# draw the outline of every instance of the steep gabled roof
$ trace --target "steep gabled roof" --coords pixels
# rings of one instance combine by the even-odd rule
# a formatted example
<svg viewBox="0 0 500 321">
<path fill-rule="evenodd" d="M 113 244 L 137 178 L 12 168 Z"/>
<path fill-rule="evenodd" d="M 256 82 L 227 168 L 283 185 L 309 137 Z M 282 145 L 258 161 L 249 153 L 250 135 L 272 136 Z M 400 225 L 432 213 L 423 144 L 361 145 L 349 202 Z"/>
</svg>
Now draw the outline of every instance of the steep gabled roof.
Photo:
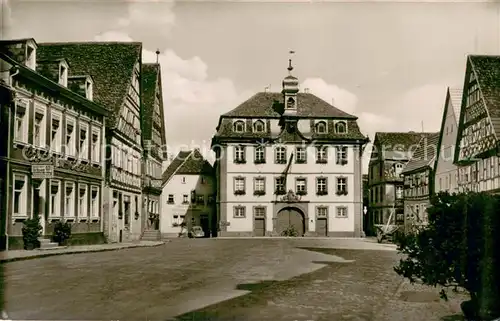
<svg viewBox="0 0 500 321">
<path fill-rule="evenodd" d="M 211 164 L 206 160 L 204 158 L 199 151 L 196 149 L 192 151 L 183 151 L 179 152 L 175 158 L 165 171 L 162 176 L 163 185 L 165 185 L 174 175 L 178 174 L 195 175 L 193 174 L 201 175 L 199 174 L 214 175 L 214 170 Z"/>
<path fill-rule="evenodd" d="M 438 142 L 440 133 L 435 133 L 429 136 L 423 136 L 419 142 L 417 147 L 411 158 L 405 167 L 402 173 L 405 174 L 421 169 L 425 167 L 429 167 L 434 168 L 433 164 L 436 158 L 436 154 L 438 146 Z"/>
<path fill-rule="evenodd" d="M 111 113 L 110 118 L 107 123 L 111 127 L 115 125 L 129 88 L 131 82 L 135 64 L 140 61 L 141 56 L 142 44 L 138 42 L 79 42 L 75 43 L 42 43 L 38 44 L 37 55 L 38 59 L 45 60 L 50 60 L 66 58 L 71 66 L 71 74 L 87 74 L 92 76 L 95 81 L 93 91 L 93 100 L 108 109 Z"/>
<path fill-rule="evenodd" d="M 376 132 L 374 141 L 374 145 L 379 146 L 383 146 L 385 151 L 406 150 L 413 145 L 418 144 L 422 137 L 422 136 L 429 137 L 436 133 L 424 132 Z"/>
<path fill-rule="evenodd" d="M 152 139 L 152 129 L 154 109 L 155 97 L 157 84 L 157 80 L 159 75 L 159 64 L 142 64 L 142 119 L 143 127 L 142 129 L 143 139 L 148 140 Z"/>
<path fill-rule="evenodd" d="M 455 118 L 457 124 L 459 123 L 461 104 L 462 100 L 463 90 L 459 88 L 448 88 L 451 101 L 451 105 L 452 105 Z M 445 116 L 446 118 L 446 114 L 444 114 Z"/>
<path fill-rule="evenodd" d="M 284 108 L 283 93 L 259 92 L 232 110 L 222 115 L 222 117 L 229 117 L 233 118 L 244 117 L 253 117 L 257 118 L 266 117 L 279 117 L 282 115 Z M 297 93 L 297 117 L 333 118 L 356 119 L 358 118 L 343 111 L 312 94 L 308 93 Z"/>
</svg>

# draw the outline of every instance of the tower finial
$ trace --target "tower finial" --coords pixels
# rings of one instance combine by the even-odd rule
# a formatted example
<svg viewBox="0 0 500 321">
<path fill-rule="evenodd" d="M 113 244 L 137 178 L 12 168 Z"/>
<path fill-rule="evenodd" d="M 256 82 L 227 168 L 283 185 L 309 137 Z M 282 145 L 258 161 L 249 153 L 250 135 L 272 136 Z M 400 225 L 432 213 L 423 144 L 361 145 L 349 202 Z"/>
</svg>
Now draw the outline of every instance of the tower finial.
<svg viewBox="0 0 500 321">
<path fill-rule="evenodd" d="M 156 53 L 156 62 L 158 65 L 159 61 L 159 57 L 160 51 L 158 48 L 155 53 Z"/>
<path fill-rule="evenodd" d="M 291 72 L 293 69 L 292 63 L 292 59 L 290 57 L 289 61 L 289 65 L 287 69 L 288 69 L 289 73 L 290 75 L 291 73 Z M 293 50 L 289 51 L 290 56 L 294 54 L 295 52 L 296 51 L 291 51 Z"/>
</svg>

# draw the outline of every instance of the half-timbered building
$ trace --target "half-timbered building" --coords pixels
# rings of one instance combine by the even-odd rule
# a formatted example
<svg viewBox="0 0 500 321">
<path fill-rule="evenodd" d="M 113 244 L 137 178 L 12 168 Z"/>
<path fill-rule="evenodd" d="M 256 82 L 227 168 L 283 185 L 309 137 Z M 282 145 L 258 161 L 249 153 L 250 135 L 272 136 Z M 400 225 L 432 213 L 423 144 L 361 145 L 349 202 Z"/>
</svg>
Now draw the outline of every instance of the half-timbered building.
<svg viewBox="0 0 500 321">
<path fill-rule="evenodd" d="M 143 154 L 141 126 L 141 58 L 142 44 L 135 42 L 84 42 L 82 43 L 48 43 L 40 44 L 39 50 L 44 58 L 52 60 L 65 58 L 72 67 L 76 75 L 91 75 L 94 85 L 93 94 L 94 100 L 106 108 L 110 113 L 106 129 L 106 184 L 104 192 L 104 204 L 103 208 L 104 224 L 104 231 L 109 241 L 116 242 L 140 239 L 143 227 L 142 220 L 142 158 Z"/>
<path fill-rule="evenodd" d="M 500 188 L 500 158 L 498 154 L 498 136 L 500 132 L 500 56 L 469 55 L 467 59 L 460 115 L 455 154 L 455 164 L 459 166 L 459 191 L 485 191 L 498 192 Z"/>
<path fill-rule="evenodd" d="M 103 106 L 93 101 L 95 97 L 94 78 L 84 70 L 73 69 L 66 56 L 50 57 L 40 54 L 39 47 L 33 39 L 0 41 L 0 59 L 2 63 L 2 79 L 8 84 L 13 95 L 12 99 L 2 106 L 2 115 L 0 128 L 1 144 L 0 153 L 1 175 L 4 179 L 1 192 L 2 198 L 1 206 L 2 224 L 7 226 L 7 232 L 10 250 L 22 247 L 22 233 L 23 221 L 29 218 L 40 216 L 43 235 L 48 237 L 53 231 L 54 223 L 63 220 L 72 224 L 72 241 L 76 239 L 78 243 L 103 242 L 102 192 L 104 184 L 104 156 L 101 149 L 102 142 L 105 138 L 105 118 L 108 113 Z"/>
<path fill-rule="evenodd" d="M 144 223 L 145 229 L 143 238 L 147 236 L 150 240 L 153 235 L 155 239 L 159 237 L 160 223 L 160 216 L 162 205 L 160 201 L 160 197 L 162 190 L 162 163 L 165 157 L 166 151 L 166 141 L 164 121 L 163 104 L 161 81 L 161 70 L 159 64 L 142 64 L 142 95 L 143 99 L 142 126 L 142 131 L 144 147 L 144 180 L 143 185 Z"/>
<path fill-rule="evenodd" d="M 316 236 L 360 236 L 362 232 L 362 173 L 361 156 L 363 148 L 368 140 L 360 131 L 356 117 L 337 108 L 308 92 L 299 92 L 299 80 L 291 74 L 293 69 L 290 62 L 289 75 L 284 78 L 281 93 L 259 92 L 234 109 L 221 116 L 212 143 L 217 159 L 215 166 L 217 181 L 217 213 L 221 235 L 245 236 L 286 235 L 294 234 Z"/>
</svg>

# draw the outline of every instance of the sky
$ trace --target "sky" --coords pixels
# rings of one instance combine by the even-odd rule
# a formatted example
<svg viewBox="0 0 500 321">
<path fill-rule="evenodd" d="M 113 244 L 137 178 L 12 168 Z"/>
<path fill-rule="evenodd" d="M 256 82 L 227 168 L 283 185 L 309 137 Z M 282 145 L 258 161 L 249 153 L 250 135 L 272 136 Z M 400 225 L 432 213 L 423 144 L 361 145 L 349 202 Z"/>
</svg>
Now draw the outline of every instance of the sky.
<svg viewBox="0 0 500 321">
<path fill-rule="evenodd" d="M 447 87 L 462 87 L 467 54 L 500 54 L 500 2 L 404 1 L 295 1 L 236 1 L 92 0 L 0 0 L 2 4 L 1 36 L 6 39 L 32 37 L 38 42 L 77 41 L 143 41 L 143 62 L 154 62 L 156 49 L 160 50 L 167 142 L 174 155 L 179 149 L 199 147 L 206 156 L 220 115 L 234 108 L 254 94 L 271 85 L 271 91 L 281 91 L 281 81 L 287 74 L 289 51 L 293 50 L 294 75 L 298 77 L 301 87 L 357 117 L 361 131 L 372 139 L 376 131 L 439 131 Z M 365 170 L 368 164 L 365 157 Z"/>
</svg>

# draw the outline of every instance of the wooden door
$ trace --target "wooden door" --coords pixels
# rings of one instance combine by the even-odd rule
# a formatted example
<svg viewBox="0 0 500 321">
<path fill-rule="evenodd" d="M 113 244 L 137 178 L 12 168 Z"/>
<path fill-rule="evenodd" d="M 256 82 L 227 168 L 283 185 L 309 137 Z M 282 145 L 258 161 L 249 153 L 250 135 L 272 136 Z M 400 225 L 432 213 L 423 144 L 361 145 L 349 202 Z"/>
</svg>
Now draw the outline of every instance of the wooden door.
<svg viewBox="0 0 500 321">
<path fill-rule="evenodd" d="M 293 208 L 285 208 L 278 213 L 277 218 L 277 225 L 276 230 L 281 236 L 284 231 L 293 227 L 297 232 L 299 236 L 303 236 L 305 231 L 304 222 L 304 217 L 301 212 L 297 209 Z"/>
<path fill-rule="evenodd" d="M 254 221 L 254 236 L 265 236 L 265 219 L 263 218 L 255 218 Z"/>
<path fill-rule="evenodd" d="M 316 223 L 316 232 L 318 236 L 327 236 L 328 234 L 328 223 L 327 225 L 328 220 L 325 218 L 317 218 Z"/>
</svg>

